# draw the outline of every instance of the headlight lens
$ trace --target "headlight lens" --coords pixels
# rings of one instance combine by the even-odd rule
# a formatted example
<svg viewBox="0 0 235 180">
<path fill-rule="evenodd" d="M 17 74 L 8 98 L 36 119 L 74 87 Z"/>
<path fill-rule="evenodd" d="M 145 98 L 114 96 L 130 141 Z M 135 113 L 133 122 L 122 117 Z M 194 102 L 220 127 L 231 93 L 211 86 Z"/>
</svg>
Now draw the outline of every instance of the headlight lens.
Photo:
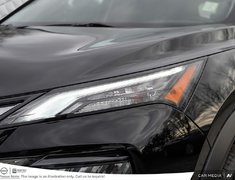
<svg viewBox="0 0 235 180">
<path fill-rule="evenodd" d="M 137 77 L 109 83 L 80 89 L 75 86 L 70 90 L 59 89 L 48 93 L 28 104 L 11 115 L 1 122 L 1 125 L 39 120 L 44 119 L 54 118 L 58 116 L 72 114 L 79 114 L 122 107 L 150 102 L 163 101 L 169 101 L 179 106 L 182 102 L 185 96 L 188 95 L 199 76 L 202 62 L 196 62 L 198 63 L 171 68 Z"/>
</svg>

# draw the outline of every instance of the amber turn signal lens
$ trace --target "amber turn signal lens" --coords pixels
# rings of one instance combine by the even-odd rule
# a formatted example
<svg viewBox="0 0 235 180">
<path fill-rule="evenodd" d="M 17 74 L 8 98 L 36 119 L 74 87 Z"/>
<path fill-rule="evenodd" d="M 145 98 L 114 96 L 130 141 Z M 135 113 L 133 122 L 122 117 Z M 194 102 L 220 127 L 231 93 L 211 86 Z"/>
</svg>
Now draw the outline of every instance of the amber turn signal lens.
<svg viewBox="0 0 235 180">
<path fill-rule="evenodd" d="M 197 66 L 196 65 L 193 65 L 189 66 L 182 76 L 176 83 L 173 87 L 165 97 L 165 99 L 173 102 L 178 105 L 179 104 L 187 89 L 190 84 L 191 81 L 194 76 L 194 74 L 196 71 Z"/>
</svg>

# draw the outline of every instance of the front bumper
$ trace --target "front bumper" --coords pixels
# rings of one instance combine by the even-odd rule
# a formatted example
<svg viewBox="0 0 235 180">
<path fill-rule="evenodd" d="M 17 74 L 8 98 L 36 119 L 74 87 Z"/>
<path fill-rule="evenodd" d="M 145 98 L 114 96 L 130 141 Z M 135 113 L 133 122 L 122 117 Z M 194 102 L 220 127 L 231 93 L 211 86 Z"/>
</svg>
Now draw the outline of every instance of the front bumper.
<svg viewBox="0 0 235 180">
<path fill-rule="evenodd" d="M 198 156 L 205 137 L 199 130 L 194 123 L 184 116 L 184 114 L 169 106 L 162 104 L 155 104 L 91 115 L 77 118 L 62 120 L 58 120 L 47 122 L 39 122 L 32 124 L 6 128 L 0 130 L 0 162 L 14 164 L 18 159 L 25 163 L 19 165 L 49 169 L 69 170 L 83 168 L 90 168 L 96 166 L 96 168 L 106 165 L 109 170 L 102 173 L 111 173 L 115 172 L 119 174 L 124 173 L 166 173 L 189 172 L 194 171 Z M 122 171 L 114 167 L 122 167 Z M 112 168 L 109 168 L 111 164 Z"/>
</svg>

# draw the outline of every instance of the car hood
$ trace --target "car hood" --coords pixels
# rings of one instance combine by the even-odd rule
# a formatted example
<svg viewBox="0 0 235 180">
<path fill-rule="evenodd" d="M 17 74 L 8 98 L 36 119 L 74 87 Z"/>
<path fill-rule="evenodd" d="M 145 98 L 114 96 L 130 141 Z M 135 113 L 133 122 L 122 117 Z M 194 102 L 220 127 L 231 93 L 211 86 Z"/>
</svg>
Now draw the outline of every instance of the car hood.
<svg viewBox="0 0 235 180">
<path fill-rule="evenodd" d="M 49 89 L 64 86 L 92 81 L 147 70 L 175 63 L 203 55 L 200 51 L 205 51 L 205 47 L 219 42 L 226 41 L 227 36 L 220 36 L 219 40 L 215 33 L 221 32 L 221 25 L 215 26 L 198 26 L 183 28 L 121 28 L 55 27 L 43 27 L 37 26 L 17 29 L 12 27 L 0 29 L 0 97 L 4 97 L 14 95 Z"/>
</svg>

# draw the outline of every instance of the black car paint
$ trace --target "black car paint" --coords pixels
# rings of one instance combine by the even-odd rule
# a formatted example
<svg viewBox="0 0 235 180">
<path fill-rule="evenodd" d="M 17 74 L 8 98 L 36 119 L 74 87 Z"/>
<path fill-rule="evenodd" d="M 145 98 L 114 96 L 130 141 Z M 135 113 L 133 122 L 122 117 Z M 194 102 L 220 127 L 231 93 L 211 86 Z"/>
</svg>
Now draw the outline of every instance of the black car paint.
<svg viewBox="0 0 235 180">
<path fill-rule="evenodd" d="M 8 129 L 9 137 L 3 139 L 1 144 L 0 153 L 6 157 L 15 152 L 19 152 L 21 156 L 34 155 L 39 155 L 34 151 L 41 150 L 40 155 L 44 150 L 48 150 L 44 153 L 49 154 L 53 150 L 66 150 L 66 147 L 72 147 L 77 148 L 77 146 L 91 148 L 95 145 L 100 146 L 116 145 L 117 147 L 122 145 L 127 149 L 131 144 L 139 153 L 139 159 L 146 163 L 142 171 L 148 173 L 188 171 L 192 171 L 195 165 L 197 155 L 194 154 L 199 152 L 200 148 L 203 143 L 205 137 L 198 129 L 194 123 L 177 111 L 166 105 L 157 104 L 144 106 L 111 112 L 64 120 L 60 120 L 29 125 Z M 195 152 L 187 152 L 187 146 L 193 147 Z M 5 130 L 1 130 L 1 134 L 5 132 Z M 189 162 L 192 158 L 194 161 Z M 179 159 L 181 163 L 179 167 Z M 17 143 L 15 142 L 17 138 Z"/>
<path fill-rule="evenodd" d="M 199 27 L 198 26 L 185 28 L 152 29 L 104 28 L 87 28 L 65 27 L 32 27 L 24 29 L 3 28 L 0 33 L 0 52 L 1 56 L 0 67 L 0 79 L 1 83 L 0 92 L 0 97 L 5 97 L 17 94 L 21 94 L 75 84 L 87 82 L 124 75 L 161 67 L 168 65 L 182 62 L 204 56 L 231 48 L 226 42 L 233 39 L 234 28 L 230 28 L 224 29 L 220 26 L 205 26 Z M 20 86 L 14 86 L 20 82 Z"/>
<path fill-rule="evenodd" d="M 190 103 L 185 113 L 192 118 L 198 125 L 203 131 L 208 132 L 213 121 L 218 112 L 229 96 L 234 92 L 235 88 L 235 79 L 234 75 L 235 71 L 234 72 L 235 64 L 235 50 L 229 50 L 231 51 L 224 52 L 210 56 L 207 63 L 207 67 L 204 72 L 201 80 L 198 86 L 198 88 L 192 99 L 192 103 Z"/>
<path fill-rule="evenodd" d="M 69 85 L 87 83 L 99 83 L 99 80 L 105 80 L 125 75 L 139 73 L 148 70 L 153 70 L 170 65 L 201 60 L 201 56 L 207 63 L 202 76 L 189 104 L 186 109 L 178 109 L 166 104 L 155 104 L 142 106 L 67 119 L 38 122 L 14 127 L 0 128 L 0 158 L 5 158 L 35 156 L 39 159 L 52 153 L 58 154 L 84 151 L 99 151 L 105 149 L 109 151 L 115 149 L 117 154 L 124 151 L 130 158 L 136 173 L 186 172 L 194 170 L 200 150 L 216 114 L 226 99 L 234 90 L 234 61 L 235 30 L 232 25 L 212 25 L 196 26 L 173 28 L 92 28 L 35 26 L 24 28 L 1 28 L 0 33 L 0 99 L 5 102 L 9 99 L 28 94 L 30 96 L 37 92 L 44 92 L 59 87 L 64 87 Z M 210 148 L 210 140 L 207 144 Z"/>
</svg>

